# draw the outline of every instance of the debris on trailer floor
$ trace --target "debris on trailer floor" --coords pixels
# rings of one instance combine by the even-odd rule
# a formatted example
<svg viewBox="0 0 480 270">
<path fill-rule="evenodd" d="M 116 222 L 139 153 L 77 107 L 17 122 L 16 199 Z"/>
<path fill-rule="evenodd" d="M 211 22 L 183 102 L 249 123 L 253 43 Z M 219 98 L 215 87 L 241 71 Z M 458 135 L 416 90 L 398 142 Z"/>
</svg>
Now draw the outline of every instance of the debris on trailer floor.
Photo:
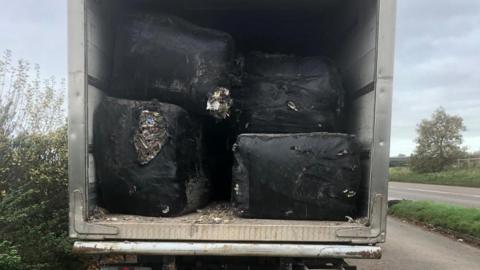
<svg viewBox="0 0 480 270">
<path fill-rule="evenodd" d="M 233 209 L 229 203 L 219 203 L 217 204 L 211 205 L 203 209 L 196 210 L 201 215 L 194 223 L 207 224 L 212 224 L 231 223 L 235 217 Z"/>
<path fill-rule="evenodd" d="M 150 217 L 130 215 L 110 214 L 106 209 L 96 206 L 89 221 L 98 222 L 108 221 L 115 222 L 121 221 L 123 222 L 134 221 L 141 222 L 139 221 L 161 222 L 175 221 L 186 222 L 196 224 L 225 224 L 230 223 L 239 218 L 234 215 L 234 210 L 230 203 L 224 202 L 215 202 L 202 209 L 198 209 L 195 213 L 188 214 L 180 217 L 172 218 Z"/>
<path fill-rule="evenodd" d="M 207 224 L 246 224 L 244 223 L 262 225 L 284 225 L 287 223 L 292 225 L 320 224 L 328 226 L 332 225 L 349 227 L 356 224 L 359 225 L 364 225 L 368 223 L 368 218 L 362 218 L 356 219 L 349 221 L 346 217 L 344 221 L 331 221 L 287 220 L 254 219 L 242 218 L 235 215 L 235 210 L 229 202 L 222 201 L 220 202 L 214 202 L 205 207 L 194 212 L 178 217 L 151 217 L 131 215 L 113 214 L 100 207 L 95 207 L 89 219 L 90 222 L 97 223 L 153 223 L 158 224 L 173 223 L 198 225 Z"/>
</svg>

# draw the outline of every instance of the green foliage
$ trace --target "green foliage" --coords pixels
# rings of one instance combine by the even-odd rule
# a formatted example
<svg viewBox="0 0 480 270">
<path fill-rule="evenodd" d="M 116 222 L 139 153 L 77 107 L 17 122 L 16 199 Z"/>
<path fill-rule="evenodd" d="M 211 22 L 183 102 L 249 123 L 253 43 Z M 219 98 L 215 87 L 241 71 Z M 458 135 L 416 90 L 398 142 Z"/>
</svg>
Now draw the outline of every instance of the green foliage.
<svg viewBox="0 0 480 270">
<path fill-rule="evenodd" d="M 443 108 L 439 107 L 432 115 L 430 120 L 424 119 L 417 127 L 418 136 L 416 140 L 417 145 L 414 153 L 411 158 L 410 163 L 413 170 L 420 173 L 431 172 L 438 172 L 448 168 L 459 158 L 465 156 L 465 151 L 461 148 L 462 140 L 462 131 L 466 130 L 461 117 L 448 115 Z"/>
<path fill-rule="evenodd" d="M 11 149 L 9 145 L 9 139 L 4 136 L 2 136 L 0 132 L 0 201 L 5 194 L 7 187 L 7 181 L 8 177 L 7 176 L 9 172 L 9 168 L 8 166 L 11 154 Z"/>
<path fill-rule="evenodd" d="M 0 270 L 19 270 L 23 268 L 22 263 L 21 257 L 19 255 L 17 250 L 16 249 L 10 242 L 6 241 L 0 241 Z"/>
<path fill-rule="evenodd" d="M 8 169 L 6 186 L 3 197 L 0 202 L 0 239 L 4 239 L 13 243 L 18 247 L 18 251 L 28 269 L 76 269 L 81 262 L 69 252 L 73 243 L 68 239 L 68 213 L 67 148 L 66 128 L 61 128 L 56 131 L 45 134 L 22 135 L 12 139 L 10 144 L 11 152 L 11 157 L 7 165 Z"/>
<path fill-rule="evenodd" d="M 390 181 L 402 182 L 419 183 L 427 184 L 448 185 L 458 186 L 475 187 L 480 187 L 480 168 L 462 169 L 455 169 L 432 173 L 418 173 L 413 171 L 407 167 L 397 167 L 395 168 L 390 168 Z"/>
<path fill-rule="evenodd" d="M 81 269 L 83 264 L 71 251 L 72 243 L 68 237 L 68 186 L 67 173 L 67 144 L 64 108 L 65 85 L 63 80 L 58 84 L 54 78 L 42 79 L 39 65 L 31 66 L 29 62 L 24 60 L 14 61 L 11 51 L 6 51 L 0 58 L 0 269 Z"/>
<path fill-rule="evenodd" d="M 480 209 L 476 208 L 468 208 L 424 201 L 403 201 L 388 209 L 391 215 L 410 220 L 424 223 L 451 230 L 460 233 L 469 235 L 480 239 Z"/>
</svg>

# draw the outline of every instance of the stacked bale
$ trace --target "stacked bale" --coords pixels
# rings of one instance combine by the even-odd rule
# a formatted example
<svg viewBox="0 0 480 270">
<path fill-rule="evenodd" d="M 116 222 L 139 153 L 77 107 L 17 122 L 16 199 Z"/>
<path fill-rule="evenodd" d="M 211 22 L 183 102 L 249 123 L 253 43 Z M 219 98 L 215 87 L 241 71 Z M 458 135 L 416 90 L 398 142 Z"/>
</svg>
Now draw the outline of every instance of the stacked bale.
<svg viewBox="0 0 480 270">
<path fill-rule="evenodd" d="M 326 131 L 330 132 L 342 130 L 343 119 L 344 93 L 338 73 L 330 61 L 321 57 L 299 57 L 290 55 L 268 54 L 256 52 L 248 55 L 245 59 L 244 69 L 245 73 L 243 87 L 235 93 L 235 103 L 237 108 L 239 129 L 240 133 L 293 133 Z"/>
<path fill-rule="evenodd" d="M 244 63 L 245 77 L 242 89 L 236 92 L 235 101 L 238 113 L 237 120 L 239 133 L 235 147 L 235 163 L 233 171 L 233 200 L 239 214 L 244 217 L 263 218 L 335 220 L 345 220 L 345 216 L 357 216 L 357 194 L 360 187 L 361 178 L 359 162 L 359 151 L 354 137 L 346 134 L 335 134 L 344 130 L 344 92 L 339 75 L 331 61 L 321 57 L 301 57 L 288 55 L 257 53 L 247 55 Z M 334 133 L 316 133 L 321 131 Z"/>
<path fill-rule="evenodd" d="M 230 95 L 231 67 L 233 63 L 233 41 L 230 35 L 219 31 L 199 27 L 177 17 L 166 14 L 141 12 L 127 15 L 117 29 L 116 36 L 112 80 L 107 92 L 109 96 L 95 111 L 95 161 L 98 186 L 101 196 L 101 205 L 111 212 L 153 216 L 175 216 L 190 212 L 205 205 L 210 196 L 211 185 L 203 170 L 204 166 L 201 115 L 210 115 L 218 119 L 228 118 L 232 101 Z"/>
<path fill-rule="evenodd" d="M 98 107 L 94 116 L 94 151 L 97 180 L 102 206 L 111 212 L 153 216 L 178 216 L 198 209 L 208 202 L 213 191 L 216 199 L 227 199 L 231 188 L 233 204 L 241 217 L 261 218 L 339 220 L 357 214 L 357 195 L 361 183 L 358 146 L 353 136 L 339 133 L 344 132 L 344 92 L 338 72 L 332 62 L 322 57 L 306 57 L 256 52 L 250 53 L 244 58 L 235 58 L 234 43 L 230 34 L 197 26 L 172 15 L 142 12 L 128 15 L 117 28 L 112 78 L 105 100 Z M 236 136 L 236 141 L 234 153 L 230 150 Z"/>
<path fill-rule="evenodd" d="M 107 97 L 100 105 L 95 112 L 94 123 L 94 154 L 98 186 L 101 193 L 102 205 L 112 212 L 153 216 L 174 216 L 189 212 L 203 206 L 208 201 L 209 191 L 209 180 L 204 176 L 201 164 L 201 130 L 197 120 L 189 115 L 185 110 L 175 105 L 157 102 L 128 100 Z"/>
<path fill-rule="evenodd" d="M 356 197 L 359 189 L 360 179 L 358 148 L 353 136 L 342 134 L 320 133 L 300 133 L 298 134 L 244 134 L 239 136 L 235 148 L 235 163 L 233 183 L 233 196 L 239 214 L 244 217 L 294 219 L 344 220 L 346 216 L 354 216 L 357 210 Z"/>
<path fill-rule="evenodd" d="M 178 105 L 190 111 L 203 114 L 210 114 L 218 118 L 223 119 L 228 117 L 232 101 L 230 97 L 230 85 L 234 51 L 234 47 L 232 37 L 226 33 L 197 26 L 172 15 L 142 12 L 128 15 L 118 28 L 115 45 L 115 59 L 113 69 L 112 81 L 109 91 L 109 95 L 123 98 L 148 100 L 153 99 Z"/>
</svg>

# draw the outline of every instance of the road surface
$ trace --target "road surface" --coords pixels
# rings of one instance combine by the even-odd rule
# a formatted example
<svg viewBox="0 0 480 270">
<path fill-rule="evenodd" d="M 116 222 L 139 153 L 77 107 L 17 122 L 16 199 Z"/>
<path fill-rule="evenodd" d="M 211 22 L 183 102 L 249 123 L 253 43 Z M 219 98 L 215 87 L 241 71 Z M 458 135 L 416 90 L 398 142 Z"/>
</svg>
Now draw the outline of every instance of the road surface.
<svg viewBox="0 0 480 270">
<path fill-rule="evenodd" d="M 358 270 L 462 270 L 471 270 L 480 269 L 480 249 L 468 245 L 451 239 L 445 236 L 425 230 L 423 228 L 403 222 L 397 219 L 389 217 L 387 231 L 387 242 L 382 245 L 383 249 L 383 256 L 381 260 L 370 261 L 356 260 L 349 260 L 350 263 L 358 266 Z"/>
<path fill-rule="evenodd" d="M 472 188 L 452 186 L 432 185 L 408 183 L 390 182 L 389 185 L 389 200 L 399 200 L 403 199 L 412 200 L 428 200 L 459 205 L 469 207 L 475 207 L 480 208 L 480 188 Z"/>
</svg>

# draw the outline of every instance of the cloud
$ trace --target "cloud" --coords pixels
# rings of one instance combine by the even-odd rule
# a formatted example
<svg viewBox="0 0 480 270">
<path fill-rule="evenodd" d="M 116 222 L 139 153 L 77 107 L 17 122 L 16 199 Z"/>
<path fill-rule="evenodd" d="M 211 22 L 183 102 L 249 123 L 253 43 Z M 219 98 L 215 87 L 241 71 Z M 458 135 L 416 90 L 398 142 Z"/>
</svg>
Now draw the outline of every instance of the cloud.
<svg viewBox="0 0 480 270">
<path fill-rule="evenodd" d="M 414 149 L 415 127 L 420 120 L 429 116 L 437 107 L 442 106 L 450 113 L 462 116 L 468 129 L 464 134 L 466 144 L 473 150 L 480 150 L 480 122 L 477 117 L 480 113 L 480 73 L 478 69 L 480 62 L 480 1 L 464 0 L 398 0 L 396 52 L 396 66 L 393 108 L 392 137 L 391 150 L 392 156 L 401 153 L 408 154 Z M 23 0 L 21 1 L 3 1 L 0 11 L 0 50 L 12 49 L 17 57 L 24 58 L 41 65 L 43 74 L 66 78 L 67 74 L 66 0 Z"/>
<path fill-rule="evenodd" d="M 429 117 L 434 110 L 440 106 L 445 107 L 448 113 L 462 116 L 468 131 L 464 133 L 465 143 L 472 150 L 480 150 L 480 122 L 478 118 L 480 111 L 480 73 L 476 71 L 480 61 L 480 1 L 463 0 L 454 2 L 446 0 L 403 0 L 398 2 L 395 83 L 394 94 L 392 132 L 391 155 L 402 153 L 409 154 L 414 148 L 415 129 L 416 125 L 421 119 Z"/>
<path fill-rule="evenodd" d="M 13 51 L 15 57 L 22 58 L 41 65 L 42 73 L 47 76 L 53 75 L 65 78 L 67 74 L 67 67 L 66 63 L 67 51 L 67 40 L 66 33 L 67 29 L 66 16 L 67 11 L 66 6 L 67 1 L 61 0 L 23 0 L 19 1 L 2 1 L 2 7 L 0 11 L 0 52 L 9 49 Z"/>
</svg>

